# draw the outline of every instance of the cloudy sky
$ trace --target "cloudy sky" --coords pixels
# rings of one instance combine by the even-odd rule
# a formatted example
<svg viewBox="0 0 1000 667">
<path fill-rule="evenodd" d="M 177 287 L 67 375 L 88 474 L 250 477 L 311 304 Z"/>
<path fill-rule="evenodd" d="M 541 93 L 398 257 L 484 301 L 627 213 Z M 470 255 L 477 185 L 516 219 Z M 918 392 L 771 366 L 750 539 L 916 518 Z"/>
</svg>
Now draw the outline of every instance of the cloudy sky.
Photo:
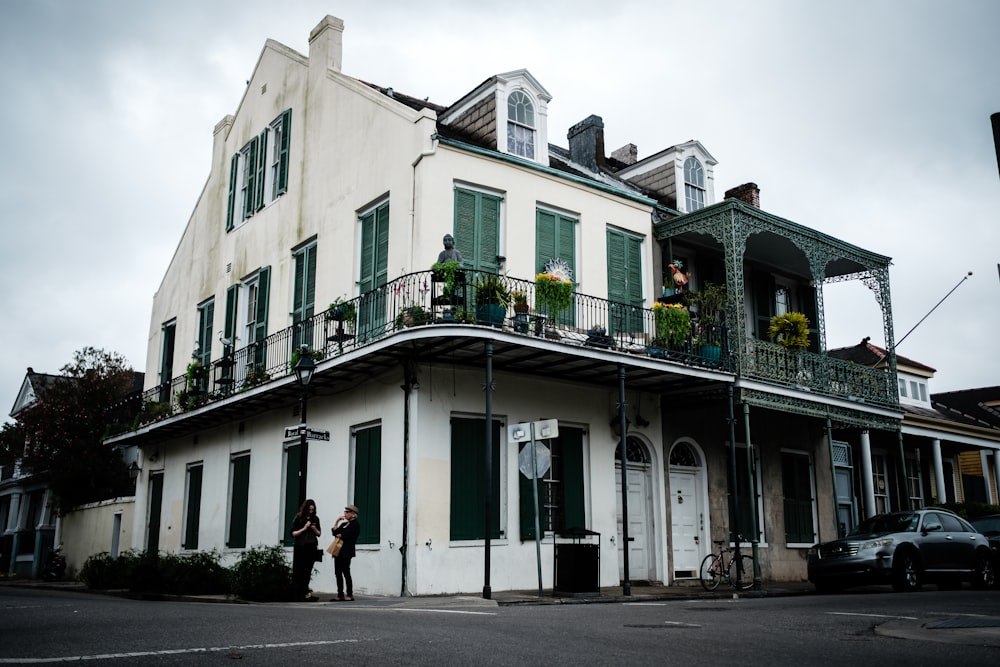
<svg viewBox="0 0 1000 667">
<path fill-rule="evenodd" d="M 309 31 L 328 13 L 345 20 L 344 73 L 447 105 L 493 74 L 527 67 L 554 97 L 549 107 L 549 141 L 566 146 L 566 129 L 592 113 L 604 118 L 607 150 L 635 142 L 641 158 L 677 143 L 698 138 L 717 159 L 716 194 L 750 180 L 760 185 L 763 209 L 892 258 L 892 307 L 897 341 L 970 271 L 974 273 L 897 350 L 938 370 L 932 392 L 1000 384 L 997 337 L 1000 326 L 1000 182 L 989 117 L 1000 110 L 1000 3 L 990 0 L 844 0 L 828 3 L 776 0 L 737 1 L 513 0 L 478 9 L 473 2 L 332 1 L 184 0 L 157 3 L 128 0 L 0 0 L 0 89 L 5 94 L 0 110 L 7 158 L 0 163 L 0 401 L 3 418 L 12 406 L 27 367 L 55 373 L 86 345 L 121 352 L 137 370 L 145 370 L 151 301 L 208 174 L 214 125 L 236 107 L 267 37 L 306 54 Z M 873 295 L 864 286 L 840 284 L 826 290 L 828 345 L 852 345 L 865 336 L 885 342 Z"/>
</svg>

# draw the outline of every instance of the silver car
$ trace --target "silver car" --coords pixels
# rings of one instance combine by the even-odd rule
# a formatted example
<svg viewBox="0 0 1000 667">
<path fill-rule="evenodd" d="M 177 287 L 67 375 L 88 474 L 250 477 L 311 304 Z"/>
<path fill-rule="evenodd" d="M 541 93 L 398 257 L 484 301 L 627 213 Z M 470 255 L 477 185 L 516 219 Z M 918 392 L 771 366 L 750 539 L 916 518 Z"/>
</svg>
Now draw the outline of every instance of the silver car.
<svg viewBox="0 0 1000 667">
<path fill-rule="evenodd" d="M 877 515 L 863 521 L 844 538 L 813 546 L 808 553 L 808 578 L 820 592 L 830 592 L 851 586 L 878 583 L 890 583 L 896 591 L 916 591 L 926 581 L 933 581 L 943 587 L 959 585 L 964 580 L 970 581 L 974 588 L 984 588 L 993 583 L 994 573 L 991 563 L 989 541 L 967 522 L 950 511 L 939 509 L 925 509 Z"/>
</svg>

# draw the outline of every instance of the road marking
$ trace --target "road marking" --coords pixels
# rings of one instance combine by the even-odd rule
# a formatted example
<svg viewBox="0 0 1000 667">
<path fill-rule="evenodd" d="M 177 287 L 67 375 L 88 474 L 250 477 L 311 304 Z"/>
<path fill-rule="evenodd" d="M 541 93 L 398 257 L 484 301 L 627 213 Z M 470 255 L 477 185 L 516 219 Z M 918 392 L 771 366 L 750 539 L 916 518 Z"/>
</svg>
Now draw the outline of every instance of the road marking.
<svg viewBox="0 0 1000 667">
<path fill-rule="evenodd" d="M 862 617 L 889 618 L 887 619 L 915 620 L 919 620 L 916 617 L 888 615 L 882 614 L 860 613 L 838 612 L 825 612 L 826 614 L 833 615 L 855 616 Z"/>
<path fill-rule="evenodd" d="M 429 609 L 402 608 L 398 609 L 390 609 L 390 611 L 409 612 L 437 613 L 452 614 L 479 615 L 497 615 L 497 612 L 460 611 L 462 610 Z"/>
<path fill-rule="evenodd" d="M 343 640 L 326 640 L 269 644 L 238 645 L 219 647 L 200 647 L 181 649 L 170 649 L 155 651 L 132 652 L 43 658 L 0 658 L 0 664 L 35 664 L 65 662 L 75 662 L 89 660 L 103 660 L 206 653 L 244 650 L 284 648 L 308 646 L 333 645 L 347 643 L 354 643 L 360 640 L 347 639 Z"/>
<path fill-rule="evenodd" d="M 660 602 L 632 602 L 628 603 L 624 603 L 625 606 L 666 606 L 666 603 Z"/>
</svg>

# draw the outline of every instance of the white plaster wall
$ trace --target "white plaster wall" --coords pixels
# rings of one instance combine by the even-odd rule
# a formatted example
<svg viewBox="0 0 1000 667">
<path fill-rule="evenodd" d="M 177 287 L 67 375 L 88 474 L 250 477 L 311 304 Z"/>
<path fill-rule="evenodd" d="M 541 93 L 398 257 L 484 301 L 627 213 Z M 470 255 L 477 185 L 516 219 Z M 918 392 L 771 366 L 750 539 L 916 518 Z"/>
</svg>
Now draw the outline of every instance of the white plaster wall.
<svg viewBox="0 0 1000 667">
<path fill-rule="evenodd" d="M 114 515 L 120 512 L 122 516 L 119 543 L 120 553 L 132 548 L 134 526 L 133 522 L 134 498 L 128 497 L 90 504 L 73 510 L 60 518 L 61 526 L 60 542 L 63 546 L 66 559 L 68 576 L 74 576 L 80 569 L 88 557 L 104 552 L 110 552 L 113 544 L 114 522 Z"/>
</svg>

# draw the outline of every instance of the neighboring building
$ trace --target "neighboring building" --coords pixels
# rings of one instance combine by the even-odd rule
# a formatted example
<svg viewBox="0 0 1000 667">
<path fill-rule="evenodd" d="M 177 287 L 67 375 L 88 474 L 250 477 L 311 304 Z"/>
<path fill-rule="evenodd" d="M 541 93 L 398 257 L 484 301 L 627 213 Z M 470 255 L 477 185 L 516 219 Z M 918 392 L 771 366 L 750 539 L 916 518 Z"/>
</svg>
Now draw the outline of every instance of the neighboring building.
<svg viewBox="0 0 1000 667">
<path fill-rule="evenodd" d="M 764 579 L 805 579 L 805 549 L 836 534 L 833 476 L 842 474 L 841 447 L 856 447 L 871 432 L 897 433 L 902 418 L 893 358 L 882 368 L 861 367 L 826 355 L 822 285 L 851 278 L 872 286 L 892 349 L 887 258 L 762 211 L 757 186 L 748 183 L 715 200 L 714 158 L 695 140 L 640 159 L 632 144 L 605 155 L 602 118 L 590 116 L 568 131 L 568 149 L 549 144 L 549 93 L 526 69 L 492 76 L 452 105 L 441 106 L 352 78 L 342 72 L 342 21 L 328 16 L 311 32 L 308 58 L 269 39 L 235 114 L 217 123 L 209 177 L 153 301 L 144 405 L 139 428 L 108 441 L 141 448 L 132 548 L 183 553 L 218 548 L 231 560 L 251 545 L 289 542 L 290 521 L 303 494 L 315 499 L 326 533 L 346 502 L 360 506 L 363 531 L 353 572 L 359 594 L 433 594 L 536 586 L 533 486 L 518 470 L 519 449 L 508 426 L 556 418 L 560 435 L 545 441 L 551 462 L 540 492 L 544 586 L 560 585 L 553 563 L 566 529 L 592 530 L 594 580 L 605 587 L 623 579 L 664 582 L 696 578 L 700 561 L 733 527 L 728 505 L 730 451 L 736 453 L 738 529 L 757 544 Z M 727 286 L 717 324 L 704 306 L 696 324 L 667 336 L 665 281 L 704 293 L 712 282 Z M 497 274 L 533 308 L 527 315 L 505 313 L 495 325 L 473 306 Z M 788 350 L 767 337 L 770 316 L 795 310 L 811 321 L 811 350 Z M 304 344 L 316 362 L 304 420 L 330 440 L 300 440 L 300 389 L 291 370 Z M 431 271 L 445 233 L 453 234 L 466 271 L 453 284 Z M 570 307 L 554 310 L 542 302 L 546 271 L 573 277 Z M 622 504 L 619 437 L 626 422 L 626 508 Z M 333 590 L 333 564 L 322 563 L 312 587 Z"/>
<path fill-rule="evenodd" d="M 899 433 L 873 439 L 850 452 L 860 472 L 852 488 L 853 517 L 870 516 L 879 512 L 956 502 L 1000 504 L 997 481 L 1000 476 L 1000 420 L 997 409 L 1000 405 L 1000 388 L 996 387 L 932 394 L 930 388 L 935 369 L 897 354 L 899 403 L 904 413 Z M 871 344 L 866 337 L 856 346 L 831 350 L 829 355 L 861 365 L 876 368 L 884 367 L 888 360 L 887 350 Z"/>
</svg>

